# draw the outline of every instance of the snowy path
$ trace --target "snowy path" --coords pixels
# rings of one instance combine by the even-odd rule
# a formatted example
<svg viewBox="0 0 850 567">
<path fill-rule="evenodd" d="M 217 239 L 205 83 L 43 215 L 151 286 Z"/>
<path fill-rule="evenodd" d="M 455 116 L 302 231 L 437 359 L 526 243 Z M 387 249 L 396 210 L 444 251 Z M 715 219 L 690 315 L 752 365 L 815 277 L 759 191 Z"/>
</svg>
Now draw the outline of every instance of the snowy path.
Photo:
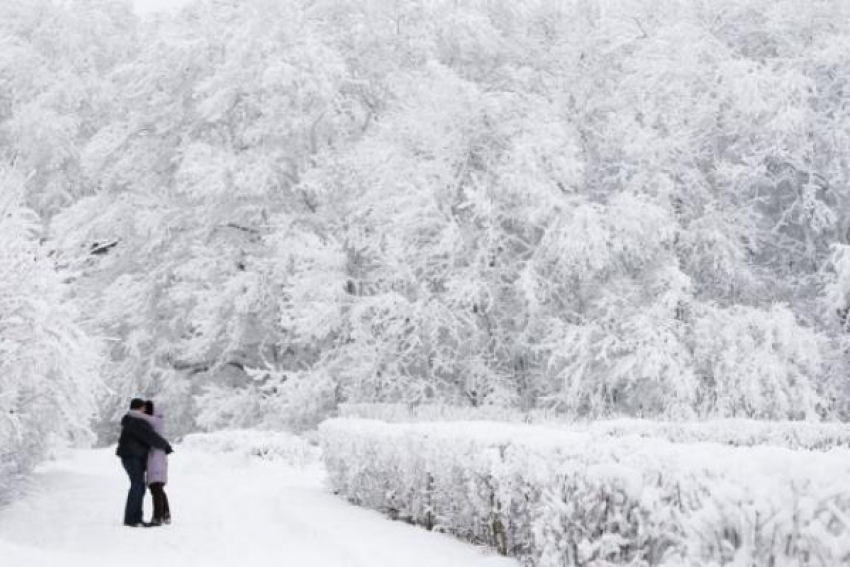
<svg viewBox="0 0 850 567">
<path fill-rule="evenodd" d="M 172 567 L 269 567 L 513 567 L 518 564 L 444 536 L 383 518 L 377 513 L 352 506 L 322 489 L 322 470 L 316 465 L 300 468 L 225 455 L 215 455 L 178 448 L 172 460 L 172 483 L 168 486 L 175 522 L 169 527 L 146 529 L 124 528 L 120 523 L 127 484 L 124 472 L 110 450 L 75 451 L 59 461 L 43 466 L 34 477 L 32 490 L 10 507 L 0 510 L 0 563 L 16 567 Z M 150 499 L 146 497 L 146 517 L 150 509 Z"/>
</svg>

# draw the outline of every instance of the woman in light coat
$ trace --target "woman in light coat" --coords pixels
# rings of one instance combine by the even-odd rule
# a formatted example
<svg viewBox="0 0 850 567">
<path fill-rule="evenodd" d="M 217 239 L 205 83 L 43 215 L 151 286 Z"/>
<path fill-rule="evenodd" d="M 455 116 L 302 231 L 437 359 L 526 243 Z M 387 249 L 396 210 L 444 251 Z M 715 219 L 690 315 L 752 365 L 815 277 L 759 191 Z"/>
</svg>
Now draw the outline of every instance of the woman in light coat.
<svg viewBox="0 0 850 567">
<path fill-rule="evenodd" d="M 171 517 L 168 499 L 164 489 L 168 479 L 168 457 L 164 451 L 152 447 L 148 454 L 146 474 L 146 482 L 153 498 L 153 515 L 150 525 L 157 526 L 171 523 Z M 162 435 L 164 426 L 164 415 L 155 413 L 153 401 L 149 400 L 145 402 L 145 412 L 152 427 L 158 434 Z"/>
</svg>

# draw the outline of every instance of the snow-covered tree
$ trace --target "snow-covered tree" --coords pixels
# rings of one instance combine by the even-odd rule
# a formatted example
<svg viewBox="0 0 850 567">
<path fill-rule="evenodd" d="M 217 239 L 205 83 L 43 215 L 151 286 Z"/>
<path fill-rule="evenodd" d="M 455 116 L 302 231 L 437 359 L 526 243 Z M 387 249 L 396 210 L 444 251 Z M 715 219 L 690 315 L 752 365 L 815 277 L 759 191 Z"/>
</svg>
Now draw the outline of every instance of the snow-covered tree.
<svg viewBox="0 0 850 567">
<path fill-rule="evenodd" d="M 44 457 L 53 444 L 64 441 L 90 442 L 90 421 L 96 414 L 95 394 L 102 388 L 100 346 L 81 326 L 83 320 L 75 305 L 67 301 L 68 289 L 49 252 L 40 242 L 42 227 L 37 214 L 23 204 L 25 179 L 14 169 L 4 166 L 0 170 L 0 262 L 0 474 L 0 496 L 17 474 L 23 473 Z"/>
<path fill-rule="evenodd" d="M 197 1 L 177 13 L 145 22 L 134 19 L 125 2 L 5 2 L 0 21 L 0 146 L 28 175 L 24 201 L 39 214 L 59 263 L 71 269 L 72 300 L 112 342 L 105 379 L 113 392 L 101 401 L 107 425 L 132 394 L 157 396 L 181 429 L 255 423 L 307 425 L 345 400 L 557 408 L 575 414 L 815 416 L 846 407 L 847 290 L 842 259 L 850 225 L 847 87 L 848 8 L 839 0 L 481 1 Z M 736 341 L 748 342 L 760 354 L 751 360 L 733 354 Z"/>
</svg>

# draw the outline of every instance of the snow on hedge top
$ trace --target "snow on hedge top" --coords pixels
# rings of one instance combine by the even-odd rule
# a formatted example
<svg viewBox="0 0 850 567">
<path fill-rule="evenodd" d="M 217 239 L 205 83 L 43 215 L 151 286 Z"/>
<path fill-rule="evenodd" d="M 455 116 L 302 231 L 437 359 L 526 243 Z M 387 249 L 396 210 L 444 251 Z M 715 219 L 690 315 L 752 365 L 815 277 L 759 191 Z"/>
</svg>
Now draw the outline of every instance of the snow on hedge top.
<svg viewBox="0 0 850 567">
<path fill-rule="evenodd" d="M 672 442 L 666 439 L 637 435 L 600 436 L 588 431 L 574 431 L 542 426 L 480 421 L 391 424 L 373 420 L 339 419 L 326 421 L 321 428 L 334 430 L 337 435 L 350 435 L 352 444 L 359 437 L 380 437 L 395 443 L 414 442 L 417 438 L 439 443 L 458 451 L 493 449 L 503 456 L 515 448 L 569 468 L 575 463 L 598 465 L 604 464 L 621 465 L 617 470 L 662 471 L 676 470 L 678 474 L 706 475 L 734 479 L 737 485 L 756 491 L 768 485 L 763 479 L 802 480 L 832 484 L 837 477 L 850 481 L 850 450 L 839 448 L 815 452 L 772 446 L 735 447 L 713 442 Z"/>
<path fill-rule="evenodd" d="M 576 424 L 563 425 L 568 429 L 586 431 L 592 434 L 617 436 L 630 435 L 638 435 L 644 437 L 661 437 L 673 442 L 712 442 L 735 446 L 773 445 L 793 449 L 818 450 L 826 450 L 837 447 L 850 447 L 850 424 L 837 422 L 831 423 L 791 421 L 761 421 L 745 419 L 728 419 L 699 422 L 663 422 L 635 419 L 619 419 Z"/>
<path fill-rule="evenodd" d="M 341 417 L 372 419 L 395 423 L 450 421 L 493 421 L 513 423 L 529 423 L 606 436 L 638 435 L 644 437 L 659 437 L 674 442 L 712 442 L 735 446 L 773 445 L 792 449 L 825 450 L 835 447 L 850 447 L 850 424 L 838 422 L 768 421 L 746 419 L 720 419 L 696 422 L 671 422 L 626 418 L 588 422 L 570 421 L 554 413 L 545 411 L 521 412 L 515 409 L 490 406 L 475 408 L 436 405 L 410 406 L 403 404 L 341 404 L 339 410 Z"/>
</svg>

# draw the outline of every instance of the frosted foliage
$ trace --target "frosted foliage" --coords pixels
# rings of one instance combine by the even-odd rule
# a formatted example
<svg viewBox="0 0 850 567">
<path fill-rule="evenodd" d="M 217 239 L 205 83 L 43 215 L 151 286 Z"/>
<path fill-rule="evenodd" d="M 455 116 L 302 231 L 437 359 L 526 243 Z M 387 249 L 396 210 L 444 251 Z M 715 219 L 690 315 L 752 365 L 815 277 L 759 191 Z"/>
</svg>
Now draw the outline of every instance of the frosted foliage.
<svg viewBox="0 0 850 567">
<path fill-rule="evenodd" d="M 265 369 L 247 369 L 252 384 L 235 391 L 231 388 L 210 385 L 198 398 L 199 410 L 197 423 L 202 429 L 213 430 L 229 427 L 241 427 L 258 426 L 271 429 L 285 429 L 299 431 L 314 429 L 335 406 L 334 383 L 326 377 L 293 372 L 284 372 Z"/>
<path fill-rule="evenodd" d="M 720 292 L 727 297 L 751 297 L 757 289 L 756 277 L 747 261 L 747 250 L 738 243 L 743 243 L 756 248 L 751 236 L 755 219 L 746 211 L 706 210 L 702 216 L 693 220 L 686 231 L 681 232 L 678 244 L 686 253 L 687 271 L 695 275 L 693 284 L 702 290 Z"/>
<path fill-rule="evenodd" d="M 789 309 L 777 305 L 768 312 L 740 306 L 724 310 L 714 309 L 697 319 L 694 331 L 694 354 L 701 377 L 706 388 L 704 403 L 710 404 L 712 413 L 722 416 L 750 416 L 764 418 L 809 418 L 814 417 L 819 398 L 809 379 L 823 373 L 823 362 L 818 336 L 811 330 L 799 325 Z"/>
<path fill-rule="evenodd" d="M 194 144 L 185 149 L 180 168 L 176 175 L 176 183 L 179 190 L 191 197 L 200 197 L 207 196 L 214 199 L 218 195 L 232 191 L 232 172 L 229 162 L 229 156 L 206 144 Z"/>
<path fill-rule="evenodd" d="M 544 106 L 542 111 L 523 118 L 521 123 L 515 126 L 523 129 L 515 135 L 510 148 L 505 154 L 503 163 L 498 165 L 499 190 L 504 193 L 500 198 L 510 202 L 517 212 L 535 226 L 546 226 L 565 204 L 564 195 L 578 191 L 584 179 L 585 169 L 578 133 L 566 120 L 551 120 L 550 116 L 557 113 L 556 109 Z M 547 104 L 544 100 L 529 100 L 525 105 Z M 509 102 L 496 99 L 491 104 L 495 106 Z"/>
<path fill-rule="evenodd" d="M 793 451 L 775 447 L 729 447 L 711 443 L 672 443 L 658 438 L 614 437 L 594 431 L 573 431 L 489 422 L 390 424 L 370 420 L 344 419 L 325 422 L 319 429 L 330 485 L 348 500 L 398 518 L 489 547 L 538 567 L 570 565 L 797 565 L 826 566 L 844 564 L 849 556 L 848 531 L 850 457 L 845 449 L 822 452 Z"/>
<path fill-rule="evenodd" d="M 274 269 L 285 282 L 281 299 L 281 324 L 288 329 L 301 341 L 307 343 L 328 338 L 338 331 L 341 322 L 344 305 L 344 289 L 347 281 L 345 271 L 346 256 L 333 242 L 318 235 L 291 227 L 290 231 L 278 233 L 275 238 L 275 244 L 279 259 Z"/>
<path fill-rule="evenodd" d="M 41 228 L 37 215 L 22 204 L 25 181 L 16 171 L 0 167 L 0 240 L 3 244 L 0 254 L 0 395 L 0 468 L 6 469 L 0 477 L 0 498 L 5 497 L 10 482 L 39 462 L 56 442 L 69 441 L 83 444 L 90 441 L 90 421 L 95 411 L 94 393 L 99 385 L 99 345 L 87 336 L 79 325 L 80 318 L 73 305 L 66 300 L 67 289 L 48 254 L 37 240 Z"/>
<path fill-rule="evenodd" d="M 423 404 L 554 411 L 585 417 L 614 416 L 808 418 L 845 417 L 848 406 L 847 262 L 843 251 L 850 237 L 850 112 L 846 103 L 850 33 L 848 5 L 836 0 L 611 0 L 423 1 L 260 0 L 198 1 L 142 21 L 125 2 L 9 0 L 0 5 L 0 152 L 28 176 L 21 202 L 34 212 L 52 259 L 68 272 L 68 307 L 86 314 L 93 332 L 110 338 L 98 432 L 107 432 L 132 395 L 155 397 L 175 411 L 174 431 L 287 422 L 306 427 L 344 402 Z"/>
<path fill-rule="evenodd" d="M 571 216 L 559 221 L 542 240 L 541 249 L 549 254 L 543 259 L 560 264 L 560 276 L 564 279 L 577 281 L 603 279 L 614 274 L 639 272 L 649 263 L 654 261 L 669 245 L 674 233 L 674 227 L 666 211 L 642 199 L 626 194 L 616 196 L 609 205 L 605 207 L 589 203 L 577 206 Z"/>
<path fill-rule="evenodd" d="M 555 351 L 554 361 L 564 366 L 557 372 L 564 379 L 564 387 L 557 399 L 567 409 L 583 415 L 603 415 L 615 406 L 635 415 L 661 414 L 676 417 L 686 417 L 693 414 L 697 391 L 697 382 L 692 367 L 690 352 L 683 346 L 681 325 L 651 314 L 637 313 L 621 319 L 611 326 L 573 326 L 567 328 L 563 342 Z"/>
</svg>

